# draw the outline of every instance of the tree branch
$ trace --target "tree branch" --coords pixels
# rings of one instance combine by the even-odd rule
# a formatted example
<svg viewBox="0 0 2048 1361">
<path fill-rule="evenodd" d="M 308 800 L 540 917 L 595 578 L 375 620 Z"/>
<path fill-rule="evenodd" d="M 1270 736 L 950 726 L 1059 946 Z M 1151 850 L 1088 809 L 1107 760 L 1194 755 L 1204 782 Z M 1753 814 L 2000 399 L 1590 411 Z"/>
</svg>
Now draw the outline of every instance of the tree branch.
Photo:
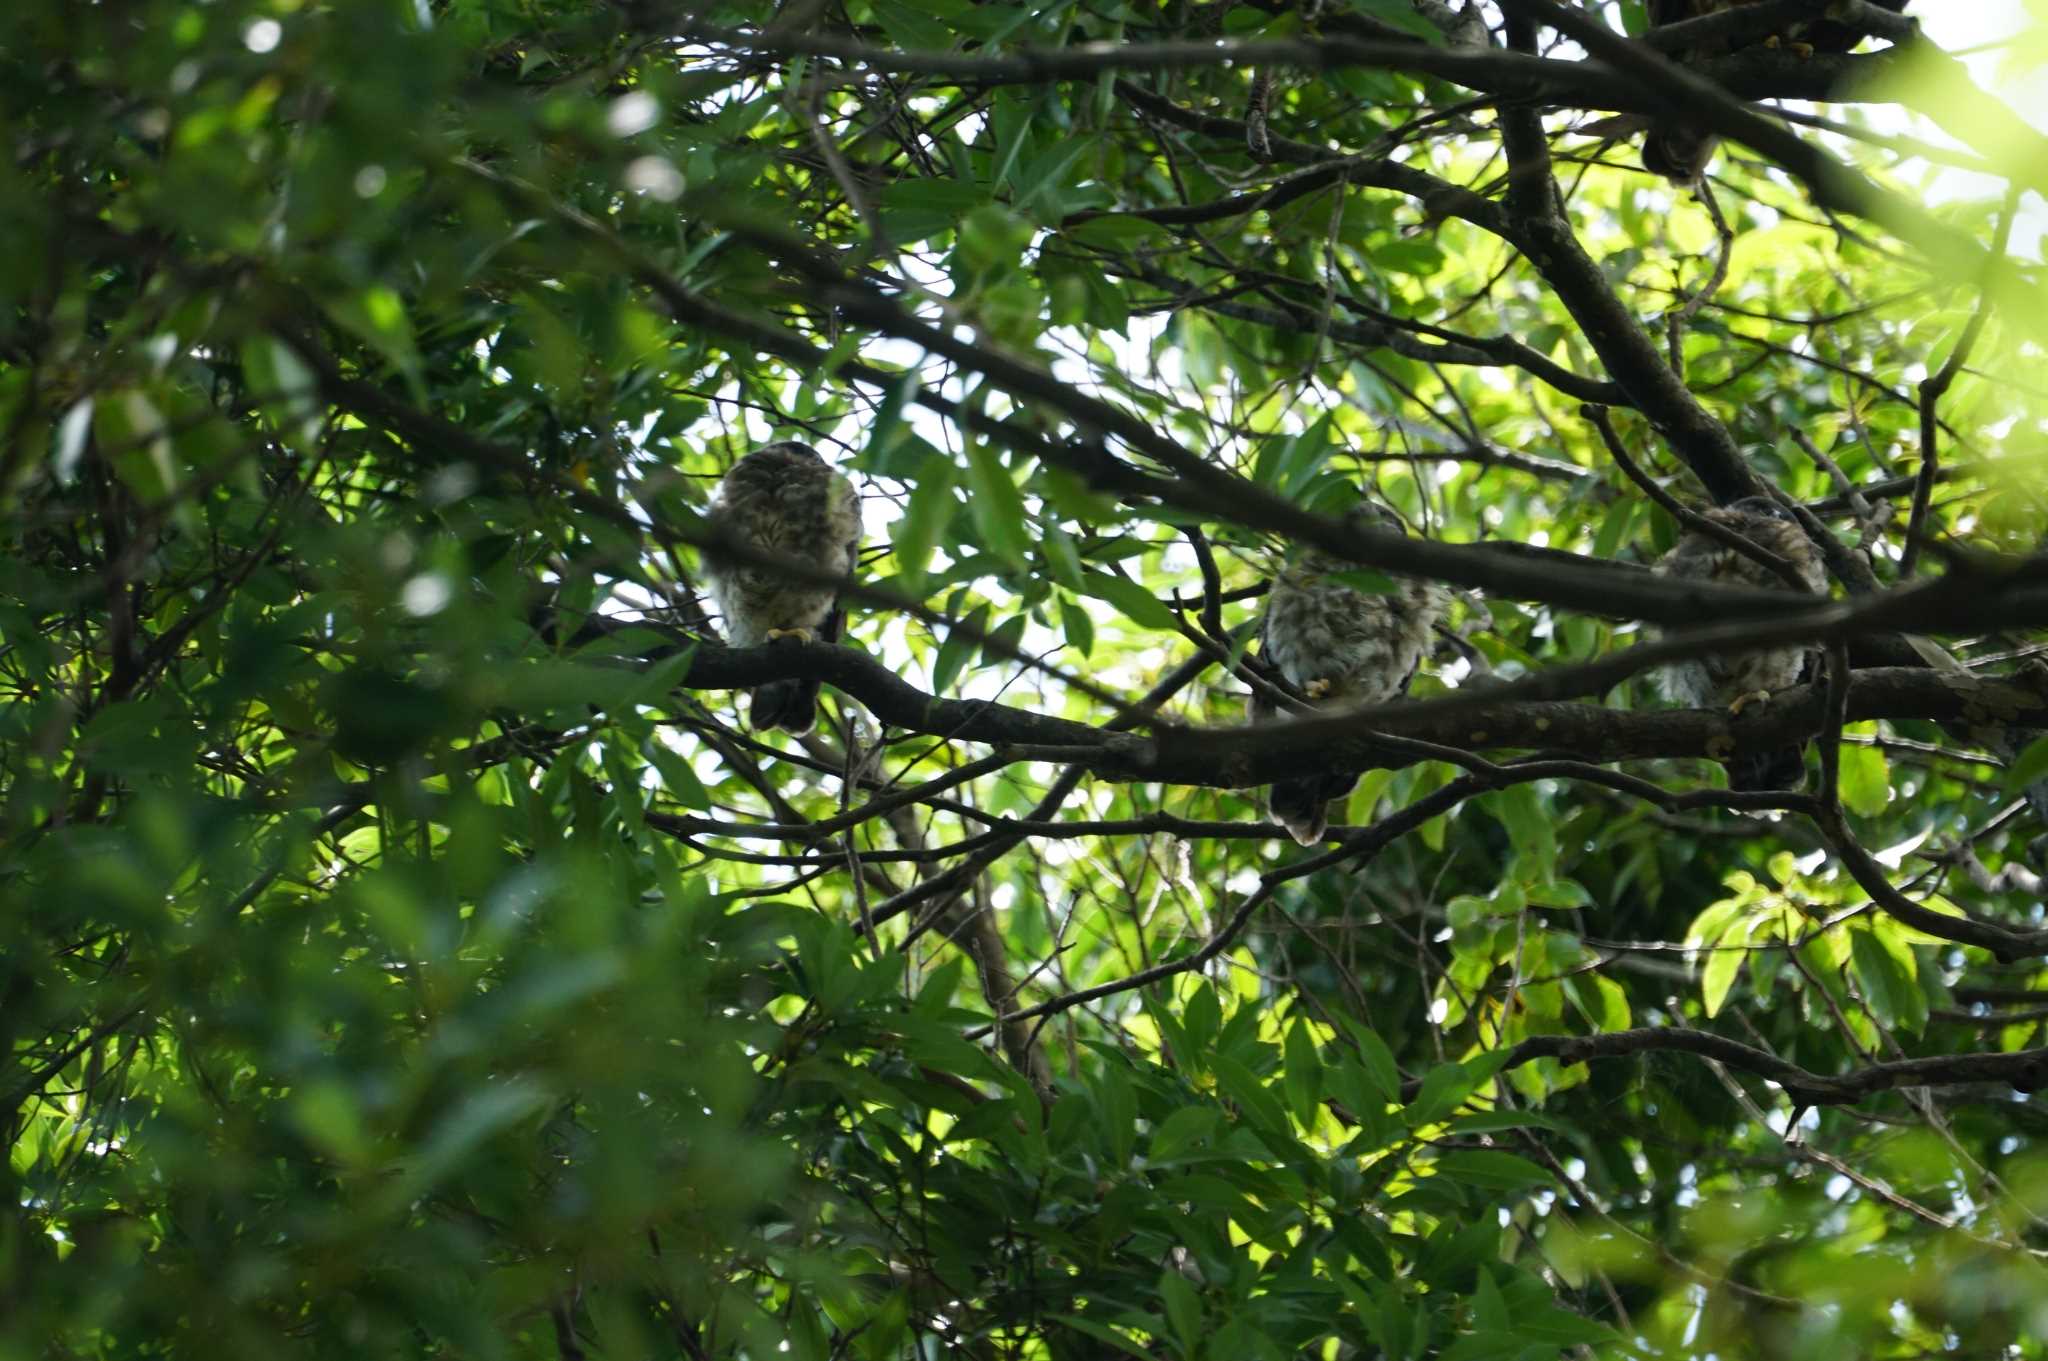
<svg viewBox="0 0 2048 1361">
<path fill-rule="evenodd" d="M 1509 1051 L 1506 1068 L 1550 1057 L 1566 1064 L 1668 1051 L 1696 1054 L 1776 1083 L 1797 1103 L 1809 1105 L 1841 1105 L 1899 1087 L 1953 1085 L 1999 1082 L 2028 1093 L 2048 1084 L 2048 1047 L 2005 1053 L 1962 1054 L 1878 1063 L 1837 1075 L 1817 1074 L 1749 1045 L 1704 1030 L 1672 1026 L 1641 1028 L 1588 1036 L 1536 1036 L 1518 1043 Z"/>
<path fill-rule="evenodd" d="M 1006 748 L 1061 749 L 1098 778 L 1219 787 L 1247 787 L 1348 765 L 1406 766 L 1421 758 L 1376 739 L 1389 734 L 1463 751 L 1560 750 L 1593 763 L 1661 758 L 1713 758 L 1785 745 L 1820 734 L 1827 722 L 1826 685 L 1797 686 L 1732 716 L 1724 710 L 1617 710 L 1590 704 L 1494 699 L 1482 692 L 1380 707 L 1354 714 L 1304 716 L 1288 723 L 1219 728 L 1162 725 L 1149 737 L 1115 731 L 989 701 L 949 699 L 922 692 L 887 665 L 849 645 L 778 643 L 735 650 L 699 642 L 681 689 L 743 689 L 777 679 L 816 678 L 857 699 L 890 727 Z M 1925 668 L 1875 668 L 1852 672 L 1844 702 L 1848 721 L 1884 718 L 1973 721 L 1995 711 L 2022 725 L 2048 724 L 2048 698 L 2017 682 L 1984 681 L 1963 689 Z M 840 830 L 846 817 L 822 825 Z"/>
</svg>

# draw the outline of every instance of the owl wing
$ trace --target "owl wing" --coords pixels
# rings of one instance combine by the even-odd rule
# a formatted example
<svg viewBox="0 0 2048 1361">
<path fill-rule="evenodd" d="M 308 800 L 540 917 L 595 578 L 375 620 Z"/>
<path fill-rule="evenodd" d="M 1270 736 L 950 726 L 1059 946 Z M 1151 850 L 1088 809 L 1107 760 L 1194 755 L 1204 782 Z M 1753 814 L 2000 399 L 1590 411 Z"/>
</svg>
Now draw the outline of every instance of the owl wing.
<svg viewBox="0 0 2048 1361">
<path fill-rule="evenodd" d="M 1682 661 L 1666 669 L 1662 687 L 1671 699 L 1689 707 L 1710 707 L 1736 701 L 1754 692 L 1771 692 L 1799 683 L 1808 660 L 1808 648 L 1796 646 L 1732 653 L 1711 653 Z M 1756 589 L 1789 590 L 1788 585 L 1773 572 L 1705 534 L 1689 530 L 1656 567 L 1660 575 Z M 1825 574 L 1818 550 L 1797 524 L 1788 518 L 1734 509 L 1707 511 L 1709 517 L 1786 559 L 1815 592 L 1825 591 Z M 1726 759 L 1730 788 L 1739 792 L 1796 788 L 1804 776 L 1803 744 L 1795 743 Z"/>
<path fill-rule="evenodd" d="M 824 557 L 843 563 L 843 575 L 850 585 L 859 560 L 861 523 L 858 492 L 846 477 L 835 472 L 830 490 L 833 512 L 827 516 L 829 542 Z M 832 607 L 820 629 L 820 636 L 824 641 L 837 644 L 843 638 L 846 619 L 846 595 L 843 588 L 834 598 Z"/>
</svg>

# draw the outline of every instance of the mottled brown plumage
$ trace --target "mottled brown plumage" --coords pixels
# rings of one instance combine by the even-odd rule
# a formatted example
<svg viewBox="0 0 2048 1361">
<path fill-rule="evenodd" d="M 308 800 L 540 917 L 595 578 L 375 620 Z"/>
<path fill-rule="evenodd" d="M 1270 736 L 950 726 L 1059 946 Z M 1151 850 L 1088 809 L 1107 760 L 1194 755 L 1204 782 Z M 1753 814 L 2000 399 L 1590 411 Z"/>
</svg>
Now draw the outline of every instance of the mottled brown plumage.
<svg viewBox="0 0 2048 1361">
<path fill-rule="evenodd" d="M 1391 590 L 1376 594 L 1337 578 L 1338 574 L 1368 570 L 1309 549 L 1293 557 L 1275 578 L 1268 595 L 1261 636 L 1263 658 L 1319 709 L 1338 710 L 1387 702 L 1403 694 L 1430 648 L 1432 628 L 1447 607 L 1448 593 L 1438 584 L 1394 576 Z M 1341 770 L 1274 783 L 1268 794 L 1268 811 L 1303 845 L 1319 842 L 1327 831 L 1328 803 L 1348 793 L 1359 777 L 1357 770 Z M 1401 529 L 1393 514 L 1368 501 L 1362 507 L 1383 528 Z M 1250 715 L 1256 723 L 1286 716 L 1255 696 Z"/>
<path fill-rule="evenodd" d="M 1711 654 L 1673 664 L 1662 674 L 1663 690 L 1675 703 L 1695 708 L 1736 706 L 1748 698 L 1797 685 L 1811 650 L 1799 644 L 1731 654 Z M 1826 593 L 1826 577 L 1819 551 L 1788 512 L 1767 498 L 1755 497 L 1704 512 L 1704 517 L 1739 534 L 1787 561 L 1811 592 Z M 1791 590 L 1780 575 L 1707 534 L 1687 532 L 1656 566 L 1660 575 L 1756 589 Z M 1739 759 L 1729 764 L 1730 786 L 1736 789 L 1781 789 L 1796 785 L 1804 770 L 1801 748 L 1794 746 Z"/>
<path fill-rule="evenodd" d="M 799 559 L 836 578 L 851 577 L 860 529 L 858 498 L 853 486 L 808 445 L 786 440 L 757 450 L 735 462 L 714 493 L 706 516 L 714 528 L 747 549 Z M 711 547 L 704 550 L 705 576 L 729 645 L 743 647 L 790 637 L 837 641 L 844 627 L 838 587 L 795 578 Z M 801 735 L 814 724 L 819 682 L 794 678 L 758 686 L 751 696 L 750 722 L 757 731 L 781 728 Z"/>
<path fill-rule="evenodd" d="M 1653 120 L 1644 141 L 1643 162 L 1647 170 L 1682 183 L 1693 183 L 1703 174 L 1721 138 L 1690 118 Z M 1744 46 L 1776 41 L 1808 53 L 1847 53 L 1866 35 L 1861 27 L 1838 20 L 1824 18 L 1789 24 L 1783 32 Z M 1754 3 L 1759 0 L 1647 0 L 1647 20 L 1651 30 Z M 1726 43 L 1711 47 L 1673 54 L 1679 61 L 1695 61 L 1720 56 L 1737 48 Z M 1903 11 L 1907 0 L 1874 0 L 1880 7 L 1896 13 Z"/>
</svg>

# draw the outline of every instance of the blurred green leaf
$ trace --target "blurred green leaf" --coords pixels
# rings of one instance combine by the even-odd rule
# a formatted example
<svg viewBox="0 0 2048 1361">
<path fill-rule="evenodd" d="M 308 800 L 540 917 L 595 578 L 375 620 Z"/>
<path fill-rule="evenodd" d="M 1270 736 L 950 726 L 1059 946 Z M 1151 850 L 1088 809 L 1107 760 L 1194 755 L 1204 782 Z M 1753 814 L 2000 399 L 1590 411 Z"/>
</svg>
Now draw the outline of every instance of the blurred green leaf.
<svg viewBox="0 0 2048 1361">
<path fill-rule="evenodd" d="M 897 577 L 910 594 L 919 594 L 931 555 L 944 536 L 958 503 L 954 495 L 955 471 L 952 462 L 933 455 L 921 465 L 903 517 L 897 521 L 892 540 Z"/>
</svg>

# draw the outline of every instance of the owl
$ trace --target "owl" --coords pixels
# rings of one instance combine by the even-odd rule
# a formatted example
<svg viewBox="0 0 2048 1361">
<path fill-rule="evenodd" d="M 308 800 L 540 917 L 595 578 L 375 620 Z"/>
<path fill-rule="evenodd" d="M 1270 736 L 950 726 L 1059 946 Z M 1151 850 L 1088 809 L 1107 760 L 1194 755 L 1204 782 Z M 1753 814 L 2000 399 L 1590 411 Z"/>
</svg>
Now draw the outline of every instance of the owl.
<svg viewBox="0 0 2048 1361">
<path fill-rule="evenodd" d="M 1705 172 L 1720 138 L 1691 119 L 1661 119 L 1651 122 L 1643 147 L 1644 168 L 1680 183 L 1693 183 Z M 1838 20 L 1820 19 L 1791 23 L 1783 33 L 1764 40 L 1772 46 L 1781 42 L 1798 52 L 1844 53 L 1852 50 L 1865 34 L 1858 26 Z M 1648 26 L 1652 29 L 1735 8 L 1759 0 L 1647 0 Z M 1675 55 L 1681 60 L 1720 56 L 1730 49 L 1722 47 L 1717 50 L 1699 50 Z M 1881 8 L 1897 13 L 1904 10 L 1906 0 L 1874 0 Z"/>
<path fill-rule="evenodd" d="M 860 526 L 858 497 L 852 485 L 807 444 L 786 440 L 757 449 L 737 461 L 716 487 L 706 517 L 722 537 L 762 552 L 800 559 L 834 578 L 850 578 L 855 563 Z M 844 624 L 839 586 L 798 580 L 774 569 L 746 562 L 711 547 L 704 551 L 705 578 L 730 646 L 745 647 L 782 639 L 838 641 Z M 771 681 L 752 690 L 749 723 L 759 732 L 780 728 L 801 735 L 814 725 L 820 683 L 812 678 Z"/>
<path fill-rule="evenodd" d="M 1308 549 L 1291 555 L 1270 585 L 1261 630 L 1261 655 L 1318 710 L 1333 711 L 1388 702 L 1404 694 L 1431 645 L 1433 628 L 1448 606 L 1448 592 L 1439 585 L 1405 577 L 1391 577 L 1390 589 L 1377 593 L 1341 578 L 1366 569 Z M 1313 845 L 1325 837 L 1330 802 L 1348 793 L 1360 776 L 1357 770 L 1327 772 L 1277 782 L 1268 790 L 1267 809 L 1301 845 Z M 1376 527 L 1405 531 L 1391 511 L 1362 498 L 1360 513 Z M 1249 714 L 1255 723 L 1286 717 L 1255 694 Z"/>
<path fill-rule="evenodd" d="M 1673 702 L 1691 708 L 1724 707 L 1736 713 L 1749 702 L 1798 683 L 1811 650 L 1801 644 L 1726 655 L 1709 655 L 1680 662 L 1662 672 L 1662 688 Z M 1789 512 L 1767 497 L 1752 497 L 1704 513 L 1705 518 L 1734 531 L 1787 561 L 1809 591 L 1824 595 L 1827 581 L 1819 551 Z M 1759 589 L 1790 590 L 1789 584 L 1776 573 L 1708 535 L 1689 531 L 1657 564 L 1656 572 L 1667 577 Z M 1741 790 L 1783 789 L 1796 785 L 1804 771 L 1801 748 L 1792 746 L 1737 759 L 1729 765 L 1730 788 Z"/>
</svg>

